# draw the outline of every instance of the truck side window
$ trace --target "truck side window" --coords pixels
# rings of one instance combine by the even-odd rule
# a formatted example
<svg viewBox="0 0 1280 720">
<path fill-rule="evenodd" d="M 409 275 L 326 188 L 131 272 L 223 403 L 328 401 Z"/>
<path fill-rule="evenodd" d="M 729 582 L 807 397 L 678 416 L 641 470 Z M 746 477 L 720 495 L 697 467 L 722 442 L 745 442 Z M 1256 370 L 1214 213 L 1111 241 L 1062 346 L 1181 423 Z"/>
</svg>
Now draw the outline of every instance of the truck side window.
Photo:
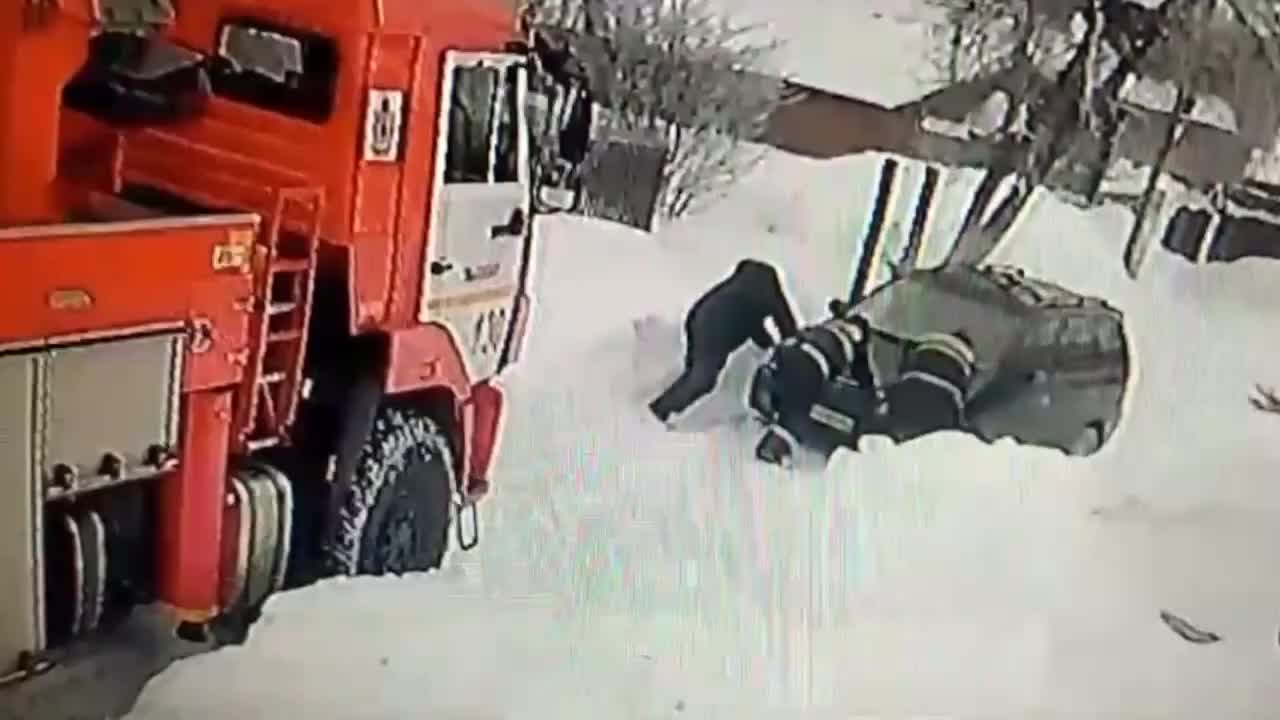
<svg viewBox="0 0 1280 720">
<path fill-rule="evenodd" d="M 494 173 L 494 181 L 498 183 L 510 183 L 518 181 L 519 104 L 518 91 L 519 67 L 509 66 L 505 71 L 498 101 L 499 109 L 495 140 Z"/>
<path fill-rule="evenodd" d="M 316 123 L 326 122 L 333 111 L 338 66 L 337 44 L 332 38 L 309 32 L 292 30 L 255 20 L 231 19 L 220 25 L 216 45 L 216 59 L 210 73 L 211 89 L 215 94 L 263 109 Z"/>
<path fill-rule="evenodd" d="M 519 69 L 513 66 L 505 69 L 481 66 L 463 66 L 455 69 L 449 111 L 449 132 L 446 156 L 445 181 L 450 183 L 518 182 L 519 103 L 518 92 Z"/>
<path fill-rule="evenodd" d="M 480 66 L 462 66 L 454 69 L 452 92 L 450 100 L 448 142 L 446 156 L 445 181 L 451 183 L 483 183 L 489 181 L 490 151 L 491 133 L 494 127 L 494 98 L 499 86 L 499 74 L 496 68 Z"/>
</svg>

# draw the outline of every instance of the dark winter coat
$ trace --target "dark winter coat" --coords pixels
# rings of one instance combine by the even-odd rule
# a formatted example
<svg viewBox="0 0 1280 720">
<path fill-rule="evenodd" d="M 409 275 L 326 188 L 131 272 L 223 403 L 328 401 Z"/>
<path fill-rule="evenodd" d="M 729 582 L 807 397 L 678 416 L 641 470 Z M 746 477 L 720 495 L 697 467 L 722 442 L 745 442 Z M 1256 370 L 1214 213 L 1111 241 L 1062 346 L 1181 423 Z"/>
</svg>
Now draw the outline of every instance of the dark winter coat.
<svg viewBox="0 0 1280 720">
<path fill-rule="evenodd" d="M 892 437 L 901 442 L 938 430 L 957 428 L 962 424 L 966 391 L 974 372 L 972 349 L 966 338 L 960 333 L 925 338 L 911 347 L 907 362 L 902 369 L 902 376 L 886 389 L 887 414 L 877 418 Z"/>
<path fill-rule="evenodd" d="M 730 276 L 713 287 L 694 304 L 686 320 L 686 327 L 692 346 L 703 352 L 727 356 L 750 339 L 761 348 L 769 348 L 774 343 L 765 326 L 766 319 L 771 318 L 783 339 L 794 335 L 797 330 L 796 322 L 774 267 L 762 262 L 748 259 L 740 262 Z"/>
</svg>

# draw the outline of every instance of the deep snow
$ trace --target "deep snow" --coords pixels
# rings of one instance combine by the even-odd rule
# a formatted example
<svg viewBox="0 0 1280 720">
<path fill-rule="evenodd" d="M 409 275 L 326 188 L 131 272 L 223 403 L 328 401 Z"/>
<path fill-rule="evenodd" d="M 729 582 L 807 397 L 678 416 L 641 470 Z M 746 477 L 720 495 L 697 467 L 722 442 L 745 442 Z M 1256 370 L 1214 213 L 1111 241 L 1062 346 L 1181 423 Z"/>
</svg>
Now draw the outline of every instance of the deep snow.
<svg viewBox="0 0 1280 720">
<path fill-rule="evenodd" d="M 764 167 L 708 213 L 651 237 L 601 223 L 564 217 L 542 220 L 538 273 L 540 296 L 526 357 L 507 382 L 511 402 L 494 497 L 483 504 L 484 540 L 476 552 L 452 555 L 444 573 L 406 579 L 337 581 L 274 599 L 246 646 L 181 661 L 147 686 L 131 718 L 208 717 L 456 718 L 982 716 L 1121 714 L 1127 717 L 1258 716 L 1280 705 L 1280 581 L 1271 556 L 1280 538 L 1280 488 L 1274 480 L 1280 419 L 1252 411 L 1245 400 L 1254 382 L 1277 381 L 1267 314 L 1280 300 L 1274 267 L 1260 260 L 1197 268 L 1156 249 L 1137 283 L 1126 279 L 1120 258 L 1127 218 L 1119 209 L 1083 213 L 1043 195 L 996 258 L 1076 289 L 1105 296 L 1124 310 L 1141 369 L 1128 416 L 1106 450 L 1089 460 L 1072 460 L 1050 451 L 942 434 L 901 446 L 865 442 L 862 454 L 839 454 L 825 472 L 784 472 L 750 460 L 754 433 L 726 426 L 701 433 L 668 433 L 643 415 L 643 401 L 679 364 L 678 316 L 691 298 L 748 254 L 779 262 L 801 316 L 817 319 L 826 297 L 844 288 L 878 160 L 869 156 L 822 164 L 773 153 Z M 1160 623 L 1165 608 L 1225 637 L 1216 645 L 1188 645 Z M 931 232 L 941 238 L 956 219 L 970 175 L 955 174 Z M 713 406 L 728 408 L 743 391 L 750 350 L 737 360 Z"/>
<path fill-rule="evenodd" d="M 738 25 L 761 27 L 767 35 L 784 41 L 771 69 L 814 87 L 892 108 L 915 100 L 944 85 L 943 70 L 926 61 L 936 46 L 931 27 L 942 15 L 917 0 L 713 0 Z"/>
<path fill-rule="evenodd" d="M 940 434 L 899 447 L 877 442 L 838 456 L 825 471 L 784 472 L 751 461 L 754 433 L 733 426 L 670 434 L 647 418 L 642 405 L 679 365 L 678 316 L 695 296 L 747 254 L 778 263 L 801 317 L 820 318 L 826 298 L 847 288 L 879 161 L 870 155 L 824 163 L 773 153 L 758 171 L 702 216 L 666 228 L 656 237 L 582 219 L 548 218 L 539 227 L 538 304 L 525 357 L 506 382 L 510 408 L 492 497 L 482 505 L 483 541 L 471 554 L 453 553 L 444 572 L 412 578 L 336 581 L 274 598 L 246 645 L 178 662 L 148 685 L 131 718 L 480 718 L 1029 717 L 1262 717 L 1280 707 L 1280 577 L 1271 558 L 1280 540 L 1280 418 L 1251 411 L 1246 400 L 1254 382 L 1280 382 L 1268 313 L 1280 303 L 1279 268 L 1260 259 L 1196 268 L 1155 247 L 1137 283 L 1125 277 L 1121 260 L 1129 219 L 1117 208 L 1084 213 L 1042 195 L 996 258 L 1081 291 L 1102 295 L 1124 310 L 1141 369 L 1126 418 L 1108 446 L 1094 458 L 1073 461 L 1051 451 Z M 930 88 L 920 13 L 904 1 L 720 0 L 748 21 L 767 22 L 790 41 L 781 64 L 804 82 L 893 106 Z M 924 260 L 938 259 L 976 176 L 961 170 L 945 174 Z M 719 394 L 694 413 L 690 426 L 728 415 L 739 401 L 754 359 L 749 349 L 734 360 Z M 1160 623 L 1164 608 L 1224 637 L 1214 645 L 1189 645 Z M 908 222 L 918 167 L 911 163 L 888 230 L 899 235 Z"/>
</svg>

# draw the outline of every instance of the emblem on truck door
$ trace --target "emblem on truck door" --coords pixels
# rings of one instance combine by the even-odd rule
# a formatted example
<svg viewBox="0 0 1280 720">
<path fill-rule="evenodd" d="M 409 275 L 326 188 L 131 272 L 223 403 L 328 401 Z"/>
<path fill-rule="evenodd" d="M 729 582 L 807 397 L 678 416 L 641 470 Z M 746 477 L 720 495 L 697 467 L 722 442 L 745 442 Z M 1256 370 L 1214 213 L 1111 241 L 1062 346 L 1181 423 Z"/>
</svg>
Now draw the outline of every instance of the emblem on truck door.
<svg viewBox="0 0 1280 720">
<path fill-rule="evenodd" d="M 403 92 L 398 90 L 370 90 L 366 112 L 364 161 L 396 162 L 399 148 L 403 111 Z"/>
</svg>

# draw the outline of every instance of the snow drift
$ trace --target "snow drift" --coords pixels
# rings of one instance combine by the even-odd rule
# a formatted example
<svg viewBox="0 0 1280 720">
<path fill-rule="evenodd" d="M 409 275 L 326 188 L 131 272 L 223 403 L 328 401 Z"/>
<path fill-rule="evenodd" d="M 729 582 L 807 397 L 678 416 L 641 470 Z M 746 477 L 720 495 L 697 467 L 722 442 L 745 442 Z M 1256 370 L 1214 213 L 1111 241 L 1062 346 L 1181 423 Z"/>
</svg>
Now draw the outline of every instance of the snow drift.
<svg viewBox="0 0 1280 720">
<path fill-rule="evenodd" d="M 453 554 L 443 572 L 423 577 L 337 581 L 274 599 L 246 645 L 180 662 L 148 685 L 132 717 L 474 718 L 846 717 L 935 714 L 954 718 L 1116 714 L 1194 717 L 1254 714 L 1280 705 L 1275 638 L 1280 586 L 1270 551 L 1280 544 L 1280 489 L 1272 471 L 1280 462 L 1280 418 L 1251 411 L 1246 397 L 1255 382 L 1277 381 L 1268 313 L 1280 303 L 1275 266 L 1260 261 L 1198 267 L 1156 250 L 1136 283 L 1125 276 L 1121 256 L 1128 218 L 1120 210 L 1079 211 L 1042 195 L 995 259 L 1086 293 L 1104 296 L 1123 310 L 1141 368 L 1130 409 L 1108 447 L 1089 459 L 943 432 L 902 446 L 866 441 L 860 453 L 839 453 L 825 471 L 783 471 L 751 460 L 754 433 L 734 425 L 670 434 L 645 415 L 642 402 L 679 367 L 679 315 L 695 296 L 748 255 L 779 263 L 801 318 L 820 318 L 826 298 L 845 289 L 875 175 L 875 157 L 818 164 L 773 153 L 765 166 L 716 207 L 653 238 L 582 219 L 542 220 L 538 267 L 539 297 L 526 358 L 507 381 L 510 403 L 494 497 L 483 505 L 484 541 L 472 554 Z M 724 418 L 741 398 L 753 357 L 739 356 L 701 419 Z M 1192 646 L 1162 624 L 1165 609 L 1223 637 L 1218 644 Z M 957 175 L 930 230 L 942 237 L 957 222 L 967 180 Z"/>
</svg>

